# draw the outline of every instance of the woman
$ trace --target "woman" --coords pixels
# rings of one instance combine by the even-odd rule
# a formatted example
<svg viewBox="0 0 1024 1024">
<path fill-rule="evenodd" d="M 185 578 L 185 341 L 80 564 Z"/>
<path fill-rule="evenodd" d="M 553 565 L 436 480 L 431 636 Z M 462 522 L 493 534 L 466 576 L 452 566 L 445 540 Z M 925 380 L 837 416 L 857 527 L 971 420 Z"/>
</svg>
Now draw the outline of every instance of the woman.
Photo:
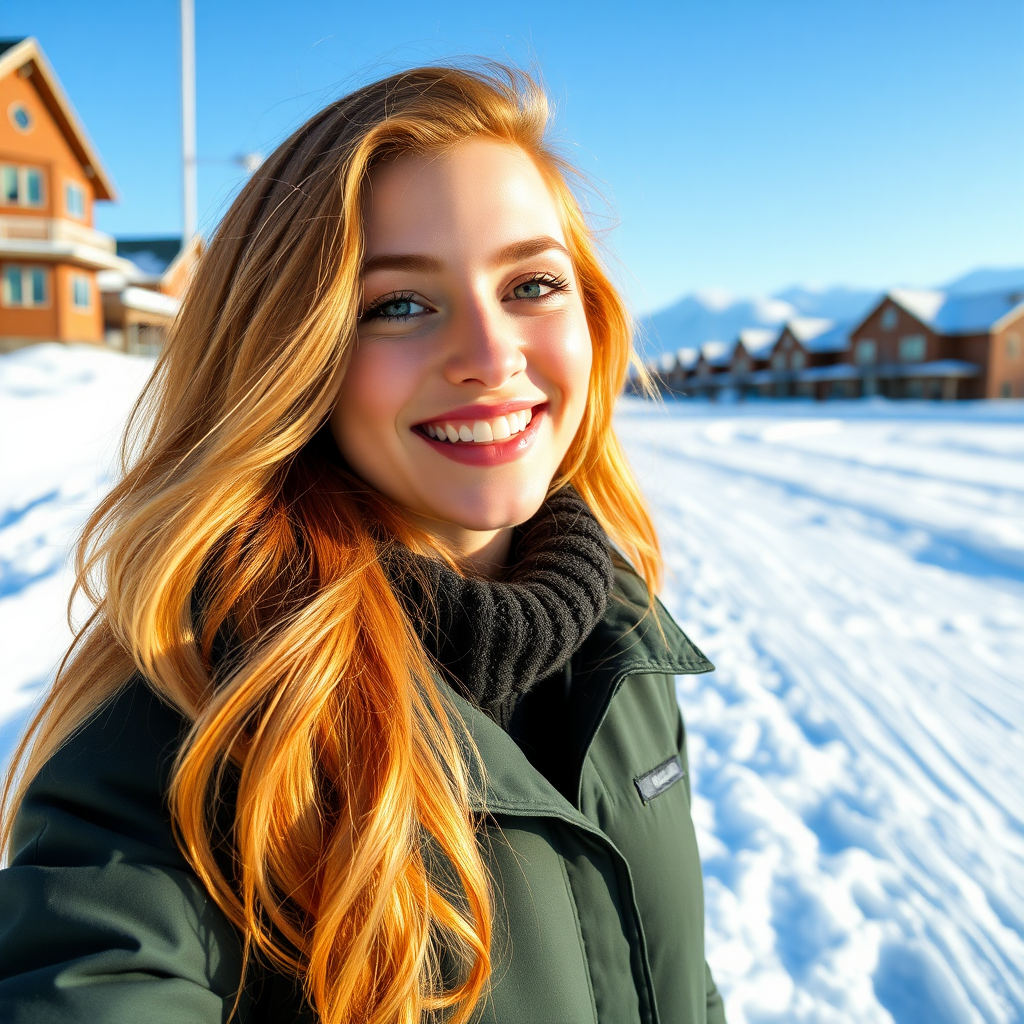
<svg viewBox="0 0 1024 1024">
<path fill-rule="evenodd" d="M 514 73 L 422 68 L 367 86 L 324 109 L 283 144 L 240 193 L 208 248 L 141 406 L 148 415 L 128 469 L 86 527 L 78 579 L 97 605 L 19 751 L 21 784 L 6 797 L 10 867 L 0 875 L 0 1019 L 12 1022 L 414 1022 L 428 1020 L 550 1024 L 724 1021 L 721 1002 L 704 964 L 702 890 L 673 674 L 711 669 L 652 596 L 661 568 L 653 526 L 610 427 L 630 356 L 627 316 L 600 266 L 562 163 L 545 147 L 546 105 L 536 86 Z"/>
</svg>

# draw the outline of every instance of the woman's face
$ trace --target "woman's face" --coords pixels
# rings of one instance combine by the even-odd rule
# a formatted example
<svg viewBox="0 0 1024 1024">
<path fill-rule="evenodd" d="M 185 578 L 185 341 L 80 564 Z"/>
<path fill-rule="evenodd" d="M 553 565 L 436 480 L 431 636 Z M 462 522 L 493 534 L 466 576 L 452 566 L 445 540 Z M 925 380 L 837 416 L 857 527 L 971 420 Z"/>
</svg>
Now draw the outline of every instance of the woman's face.
<svg viewBox="0 0 1024 1024">
<path fill-rule="evenodd" d="M 515 146 L 475 139 L 446 152 L 404 157 L 373 172 L 364 211 L 365 257 L 359 334 L 331 419 L 331 430 L 344 457 L 361 478 L 412 512 L 423 527 L 486 563 L 505 559 L 510 529 L 535 514 L 582 420 L 591 366 L 591 341 L 582 302 L 554 200 L 533 160 Z"/>
</svg>

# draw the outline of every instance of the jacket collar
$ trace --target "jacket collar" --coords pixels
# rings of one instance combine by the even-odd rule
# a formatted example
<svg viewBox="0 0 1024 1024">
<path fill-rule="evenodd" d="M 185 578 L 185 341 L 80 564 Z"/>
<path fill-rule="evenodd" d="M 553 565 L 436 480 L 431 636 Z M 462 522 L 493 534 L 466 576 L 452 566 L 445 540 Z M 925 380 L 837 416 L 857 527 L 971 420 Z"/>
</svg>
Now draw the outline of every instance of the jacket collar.
<svg viewBox="0 0 1024 1024">
<path fill-rule="evenodd" d="M 650 612 L 646 585 L 627 564 L 616 558 L 616 578 L 605 615 L 572 659 L 573 709 L 568 740 L 581 753 L 581 762 L 618 686 L 627 676 L 646 673 L 694 674 L 712 671 L 714 666 L 685 635 L 658 600 Z M 478 757 L 470 759 L 474 811 L 518 815 L 560 817 L 593 831 L 595 827 L 536 769 L 509 735 L 486 715 L 452 690 L 450 696 L 473 739 Z"/>
</svg>

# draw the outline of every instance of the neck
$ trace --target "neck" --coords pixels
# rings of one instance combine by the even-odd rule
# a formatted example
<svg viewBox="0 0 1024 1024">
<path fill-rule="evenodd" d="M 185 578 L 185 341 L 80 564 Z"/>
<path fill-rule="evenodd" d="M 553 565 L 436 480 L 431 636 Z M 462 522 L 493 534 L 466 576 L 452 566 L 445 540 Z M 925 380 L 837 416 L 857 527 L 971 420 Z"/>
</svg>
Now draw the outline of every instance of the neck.
<svg viewBox="0 0 1024 1024">
<path fill-rule="evenodd" d="M 439 522 L 435 520 L 421 520 L 421 525 L 426 531 L 444 542 L 452 552 L 462 559 L 484 578 L 498 578 L 508 565 L 514 528 L 508 527 L 485 531 L 467 530 L 452 524 Z"/>
</svg>

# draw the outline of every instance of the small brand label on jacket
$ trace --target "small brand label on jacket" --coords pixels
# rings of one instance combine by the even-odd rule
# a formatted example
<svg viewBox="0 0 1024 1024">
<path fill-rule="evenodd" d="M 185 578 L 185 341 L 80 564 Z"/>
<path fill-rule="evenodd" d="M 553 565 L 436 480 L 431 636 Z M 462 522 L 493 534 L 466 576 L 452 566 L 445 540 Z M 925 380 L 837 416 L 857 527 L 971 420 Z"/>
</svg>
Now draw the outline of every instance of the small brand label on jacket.
<svg viewBox="0 0 1024 1024">
<path fill-rule="evenodd" d="M 673 756 L 661 764 L 635 779 L 635 784 L 644 803 L 648 802 L 666 790 L 683 777 L 685 773 L 680 760 L 678 756 Z"/>
</svg>

